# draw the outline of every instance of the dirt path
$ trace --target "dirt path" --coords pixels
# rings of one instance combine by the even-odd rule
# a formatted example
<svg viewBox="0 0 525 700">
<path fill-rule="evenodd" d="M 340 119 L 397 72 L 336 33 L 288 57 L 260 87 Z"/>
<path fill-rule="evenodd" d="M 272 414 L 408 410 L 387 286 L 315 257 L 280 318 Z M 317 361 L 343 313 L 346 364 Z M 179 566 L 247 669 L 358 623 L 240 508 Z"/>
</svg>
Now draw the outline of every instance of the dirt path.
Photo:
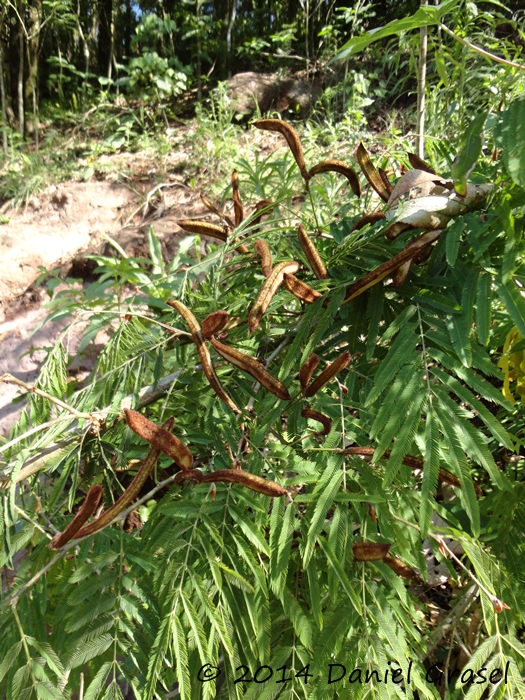
<svg viewBox="0 0 525 700">
<path fill-rule="evenodd" d="M 149 181 L 141 181 L 129 187 L 121 183 L 106 181 L 88 183 L 70 182 L 59 185 L 32 199 L 25 208 L 9 213 L 9 223 L 0 226 L 0 259 L 2 263 L 0 282 L 0 375 L 8 372 L 29 383 L 36 377 L 45 355 L 43 348 L 52 346 L 68 322 L 47 323 L 34 334 L 34 330 L 47 314 L 43 304 L 49 299 L 43 287 L 35 288 L 35 282 L 44 268 L 49 271 L 59 268 L 62 273 L 81 278 L 91 273 L 94 265 L 84 257 L 93 252 L 109 254 L 113 252 L 105 237 L 110 236 L 118 242 L 130 256 L 149 257 L 146 235 L 150 225 L 161 241 L 164 254 L 168 260 L 175 254 L 178 242 L 184 234 L 175 223 L 177 219 L 203 215 L 205 211 L 196 195 L 179 175 L 170 174 L 165 183 L 155 186 Z M 3 383 L 0 387 L 0 436 L 7 436 L 23 405 L 11 401 L 20 393 L 17 387 Z M 75 356 L 80 340 L 79 328 L 64 339 L 70 355 Z M 83 358 L 81 366 L 75 367 L 75 372 L 85 375 L 91 371 L 96 355 Z"/>
</svg>

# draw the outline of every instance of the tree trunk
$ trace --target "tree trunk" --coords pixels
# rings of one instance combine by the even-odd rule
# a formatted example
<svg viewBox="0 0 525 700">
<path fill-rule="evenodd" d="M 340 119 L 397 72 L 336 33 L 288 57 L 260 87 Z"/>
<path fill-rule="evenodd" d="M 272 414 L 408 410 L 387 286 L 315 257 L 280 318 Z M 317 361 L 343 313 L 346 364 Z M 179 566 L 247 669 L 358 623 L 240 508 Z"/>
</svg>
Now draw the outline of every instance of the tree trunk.
<svg viewBox="0 0 525 700">
<path fill-rule="evenodd" d="M 111 5 L 110 35 L 110 47 L 107 74 L 108 79 L 110 80 L 112 76 L 112 69 L 114 61 L 115 32 L 115 27 L 116 5 L 115 0 L 112 0 Z"/>
<path fill-rule="evenodd" d="M 84 34 L 80 20 L 80 4 L 78 1 L 77 8 L 77 23 L 79 34 L 83 43 L 84 48 L 85 66 L 85 70 L 82 91 L 82 113 L 83 117 L 82 122 L 82 130 L 84 127 L 84 117 L 86 109 L 86 98 L 87 84 L 89 73 L 89 67 L 90 55 L 88 43 L 85 34 Z"/>
<path fill-rule="evenodd" d="M 3 150 L 6 155 L 8 148 L 7 129 L 7 117 L 6 102 L 4 81 L 3 64 L 3 46 L 0 41 L 0 96 L 1 100 L 2 122 Z"/>
<path fill-rule="evenodd" d="M 202 53 L 201 26 L 201 0 L 197 0 L 196 5 L 197 33 L 197 95 L 199 104 L 202 100 L 202 70 L 201 59 Z"/>
<path fill-rule="evenodd" d="M 235 22 L 236 16 L 236 0 L 232 0 L 231 4 L 231 8 L 229 20 L 226 37 L 227 58 L 227 62 L 228 78 L 232 77 L 232 67 L 233 63 L 232 48 L 232 37 L 233 27 Z"/>
<path fill-rule="evenodd" d="M 420 158 L 424 159 L 425 155 L 425 101 L 426 79 L 427 46 L 428 40 L 428 27 L 420 27 L 420 48 L 419 53 L 418 76 L 417 109 L 416 140 L 416 147 L 417 153 Z M 421 0 L 421 6 L 428 6 L 428 0 Z"/>
<path fill-rule="evenodd" d="M 104 73 L 108 74 L 108 70 L 111 60 L 111 29 L 112 7 L 113 3 L 112 0 L 99 0 L 98 5 L 98 37 L 97 56 L 98 66 L 96 71 L 99 75 Z"/>
<path fill-rule="evenodd" d="M 17 87 L 18 97 L 18 111 L 19 133 L 23 140 L 24 137 L 24 87 L 23 83 L 24 71 L 24 36 L 23 27 L 20 25 L 19 34 L 19 66 Z"/>
<path fill-rule="evenodd" d="M 39 55 L 41 14 L 41 0 L 33 0 L 33 4 L 29 8 L 29 18 L 28 37 L 26 42 L 26 46 L 28 63 L 28 74 L 25 87 L 25 99 L 27 104 L 30 98 L 32 98 L 33 115 L 33 126 L 35 138 L 35 142 L 37 153 L 39 148 L 39 124 L 38 115 L 37 88 L 39 59 Z"/>
</svg>

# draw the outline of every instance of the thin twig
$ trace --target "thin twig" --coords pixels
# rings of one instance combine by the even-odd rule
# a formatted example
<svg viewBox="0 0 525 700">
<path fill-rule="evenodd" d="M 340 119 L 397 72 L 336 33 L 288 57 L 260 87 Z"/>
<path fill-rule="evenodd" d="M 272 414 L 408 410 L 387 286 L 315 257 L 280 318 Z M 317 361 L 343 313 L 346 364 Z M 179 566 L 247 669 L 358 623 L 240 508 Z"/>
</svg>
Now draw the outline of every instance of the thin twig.
<svg viewBox="0 0 525 700">
<path fill-rule="evenodd" d="M 492 60 L 520 70 L 525 70 L 525 65 L 520 64 L 504 59 L 485 50 L 475 45 L 456 34 L 445 25 L 440 22 L 439 26 L 442 30 L 461 43 L 478 53 Z"/>
<path fill-rule="evenodd" d="M 447 545 L 444 536 L 428 532 L 427 535 L 439 543 L 439 544 L 448 554 L 464 571 L 473 582 L 490 600 L 496 612 L 500 612 L 504 609 L 510 609 L 507 605 L 488 590 L 477 578 L 463 563 Z M 421 531 L 419 526 L 393 514 L 392 515 L 393 518 L 414 529 Z"/>
<path fill-rule="evenodd" d="M 67 420 L 71 420 L 70 416 L 62 416 L 49 421 L 36 426 L 14 439 L 7 443 L 3 444 L 0 448 L 0 455 L 7 451 L 7 450 L 15 445 L 19 442 L 36 433 L 42 430 L 52 427 L 59 422 L 63 422 Z"/>
<path fill-rule="evenodd" d="M 427 649 L 424 654 L 420 656 L 419 661 L 422 662 L 430 655 L 442 639 L 453 627 L 457 625 L 457 621 L 466 613 L 468 609 L 479 593 L 478 588 L 474 583 L 466 592 L 463 598 L 445 618 L 438 628 L 435 631 L 431 638 L 431 644 Z"/>
<path fill-rule="evenodd" d="M 10 605 L 16 605 L 21 596 L 32 586 L 58 561 L 71 549 L 75 548 L 78 544 L 94 535 L 89 535 L 83 538 L 72 540 L 65 545 L 54 557 L 14 594 L 2 602 L 2 607 Z M 149 500 L 160 490 L 171 483 L 175 478 L 179 472 L 177 472 L 156 485 L 151 491 L 116 516 L 115 518 L 109 525 L 126 518 L 130 513 Z"/>
<path fill-rule="evenodd" d="M 23 509 L 16 505 L 15 504 L 15 509 L 20 515 L 24 519 L 31 524 L 43 534 L 51 540 L 51 535 L 39 524 L 34 521 L 27 515 Z"/>
<path fill-rule="evenodd" d="M 476 577 L 463 563 L 447 545 L 444 538 L 441 536 L 430 533 L 429 534 L 432 538 L 439 542 L 440 545 L 449 555 L 465 572 L 471 579 L 485 594 L 489 599 L 496 611 L 499 605 L 500 607 L 510 609 L 506 605 L 486 588 Z"/>
<path fill-rule="evenodd" d="M 31 476 L 46 466 L 50 459 L 70 445 L 76 438 L 76 433 L 81 432 L 77 425 L 72 425 L 71 430 L 74 434 L 48 446 L 37 455 L 27 460 L 26 464 L 16 475 L 15 482 L 17 483 Z M 164 394 L 184 370 L 180 369 L 161 379 L 156 386 L 152 385 L 143 388 L 139 394 L 137 411 L 153 403 Z M 120 409 L 131 408 L 134 400 L 134 395 L 128 395 L 121 401 Z M 9 488 L 10 484 L 9 474 L 4 472 L 0 477 L 0 489 Z M 113 409 L 112 407 L 105 407 L 95 415 L 106 418 Z M 201 365 L 193 366 L 194 370 L 199 370 Z"/>
<path fill-rule="evenodd" d="M 93 414 L 79 411 L 57 398 L 40 389 L 21 380 L 8 373 L 4 373 L 0 378 L 0 382 L 4 382 L 10 384 L 14 384 L 42 397 L 62 408 L 72 415 L 79 419 L 85 419 L 90 420 Z"/>
</svg>

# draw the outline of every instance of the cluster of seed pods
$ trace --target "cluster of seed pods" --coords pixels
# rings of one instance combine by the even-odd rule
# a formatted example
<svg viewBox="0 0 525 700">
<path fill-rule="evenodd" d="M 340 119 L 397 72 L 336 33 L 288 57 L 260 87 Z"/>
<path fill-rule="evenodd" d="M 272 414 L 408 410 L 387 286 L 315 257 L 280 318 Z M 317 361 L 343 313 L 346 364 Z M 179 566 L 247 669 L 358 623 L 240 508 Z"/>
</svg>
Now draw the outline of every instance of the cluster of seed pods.
<svg viewBox="0 0 525 700">
<path fill-rule="evenodd" d="M 132 430 L 152 445 L 135 478 L 119 499 L 104 513 L 87 525 L 86 521 L 98 509 L 103 489 L 97 484 L 91 487 L 81 508 L 66 529 L 53 538 L 49 547 L 60 548 L 71 539 L 90 535 L 102 529 L 134 501 L 154 467 L 161 452 L 171 457 L 180 469 L 173 482 L 213 483 L 219 481 L 237 484 L 271 497 L 280 497 L 287 493 L 286 489 L 274 482 L 239 469 L 226 469 L 204 474 L 193 466 L 193 458 L 187 447 L 170 432 L 173 426 L 173 417 L 159 427 L 137 412 L 125 409 L 126 421 Z M 210 313 L 200 324 L 189 308 L 179 301 L 167 301 L 184 319 L 198 352 L 203 372 L 217 395 L 237 414 L 242 413 L 218 379 L 207 343 L 227 362 L 250 375 L 281 400 L 290 401 L 291 397 L 287 387 L 266 369 L 260 361 L 218 340 L 215 336 L 226 328 L 230 315 L 225 311 Z M 402 251 L 348 287 L 342 304 L 349 302 L 388 276 L 393 275 L 394 287 L 404 284 L 413 263 L 423 263 L 429 257 L 432 245 L 443 231 L 417 223 L 393 222 L 386 231 L 387 237 L 392 239 L 408 228 L 430 228 L 410 242 Z M 312 304 L 323 295 L 295 276 L 301 265 L 292 259 L 274 265 L 267 241 L 255 240 L 254 249 L 261 262 L 261 270 L 266 279 L 247 317 L 250 333 L 256 330 L 272 299 L 281 285 L 303 303 Z M 431 182 L 447 189 L 452 188 L 423 161 L 413 154 L 408 155 L 415 172 L 428 174 L 409 178 L 409 184 L 392 186 L 385 171 L 375 168 L 364 146 L 360 144 L 355 155 L 366 180 L 383 201 L 391 205 L 415 182 Z M 336 172 L 346 177 L 354 194 L 360 197 L 361 187 L 358 176 L 352 168 L 341 161 L 330 159 L 322 161 L 308 170 L 298 135 L 290 125 L 280 120 L 265 119 L 254 122 L 257 128 L 281 133 L 285 137 L 307 187 L 311 179 L 319 173 Z M 234 230 L 244 221 L 244 207 L 240 196 L 238 176 L 235 170 L 232 175 L 234 221 L 202 196 L 204 205 L 221 219 L 221 224 L 189 220 L 178 221 L 179 226 L 188 232 L 214 237 L 223 242 L 234 240 L 238 253 L 252 255 L 246 245 L 233 237 Z M 299 370 L 300 389 L 305 399 L 310 399 L 351 362 L 350 353 L 343 352 L 312 380 L 321 359 L 314 352 Z M 399 559 L 389 553 L 390 544 L 359 542 L 352 546 L 355 561 L 382 561 L 400 576 L 411 579 L 418 575 Z M 330 278 L 327 269 L 314 243 L 301 224 L 298 229 L 298 240 L 312 272 L 320 280 Z M 328 436 L 332 426 L 329 417 L 308 406 L 300 413 L 303 417 L 316 421 L 323 427 L 315 436 Z M 273 203 L 262 199 L 256 206 L 251 224 L 256 227 Z M 354 225 L 354 231 L 384 218 L 384 213 L 376 212 L 363 217 Z M 461 484 L 456 476 L 441 467 L 438 478 L 461 489 Z M 343 453 L 371 457 L 374 452 L 374 447 L 349 447 Z M 423 469 L 422 460 L 406 454 L 402 461 L 414 469 Z"/>
<path fill-rule="evenodd" d="M 135 501 L 147 479 L 150 475 L 161 453 L 168 455 L 180 469 L 174 479 L 174 483 L 181 484 L 185 481 L 196 483 L 210 483 L 221 482 L 236 483 L 254 491 L 272 497 L 280 497 L 286 495 L 286 489 L 272 481 L 239 469 L 228 469 L 203 474 L 199 469 L 195 469 L 193 457 L 187 446 L 178 438 L 170 432 L 174 423 L 173 417 L 169 419 L 159 427 L 138 412 L 128 409 L 124 409 L 127 425 L 139 436 L 151 444 L 151 448 L 132 482 L 116 502 L 93 521 L 85 525 L 89 517 L 95 513 L 101 500 L 103 489 L 99 483 L 91 487 L 80 509 L 64 531 L 56 535 L 49 544 L 50 548 L 56 549 L 60 548 L 73 538 L 81 538 L 94 534 L 108 525 L 121 513 Z"/>
</svg>

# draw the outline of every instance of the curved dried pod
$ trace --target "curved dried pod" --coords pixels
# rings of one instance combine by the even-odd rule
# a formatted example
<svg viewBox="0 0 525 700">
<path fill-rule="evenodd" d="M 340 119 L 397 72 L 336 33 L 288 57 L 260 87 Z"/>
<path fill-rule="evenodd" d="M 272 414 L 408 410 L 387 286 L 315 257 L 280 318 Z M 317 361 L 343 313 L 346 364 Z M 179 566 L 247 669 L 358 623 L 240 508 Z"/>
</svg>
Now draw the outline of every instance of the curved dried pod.
<svg viewBox="0 0 525 700">
<path fill-rule="evenodd" d="M 331 159 L 327 159 L 313 166 L 308 172 L 308 177 L 309 179 L 316 175 L 316 174 L 328 172 L 336 172 L 345 176 L 348 180 L 351 188 L 353 192 L 357 197 L 361 197 L 361 186 L 356 172 L 349 166 L 342 161 Z"/>
<path fill-rule="evenodd" d="M 412 168 L 424 171 L 437 176 L 437 173 L 427 162 L 422 159 L 416 154 L 407 152 L 408 159 Z"/>
<path fill-rule="evenodd" d="M 190 471 L 181 471 L 176 474 L 173 483 L 179 484 L 179 485 L 186 481 L 189 481 L 194 484 L 202 483 L 203 477 L 202 472 L 198 469 L 193 469 Z"/>
<path fill-rule="evenodd" d="M 193 467 L 193 457 L 190 451 L 185 444 L 174 435 L 168 431 L 158 426 L 141 414 L 131 409 L 124 408 L 125 417 L 128 425 L 135 433 L 168 456 L 183 470 L 191 470 Z"/>
<path fill-rule="evenodd" d="M 303 391 L 304 396 L 308 398 L 312 397 L 334 377 L 338 373 L 344 369 L 351 362 L 351 357 L 349 352 L 344 352 L 324 369 L 312 383 L 306 387 Z"/>
<path fill-rule="evenodd" d="M 393 188 L 392 184 L 391 184 L 387 174 L 386 171 L 381 168 L 378 168 L 378 172 L 381 179 L 387 192 L 391 194 L 394 188 Z"/>
<path fill-rule="evenodd" d="M 263 199 L 256 203 L 252 214 L 256 212 L 256 216 L 252 219 L 252 226 L 256 227 L 261 221 L 263 215 L 269 213 L 269 207 L 273 205 L 272 201 Z M 253 232 L 255 232 L 255 228 Z"/>
<path fill-rule="evenodd" d="M 240 254 L 246 254 L 250 256 L 251 258 L 251 254 L 250 252 L 246 245 L 245 245 L 241 243 L 234 249 Z"/>
<path fill-rule="evenodd" d="M 178 220 L 176 223 L 184 230 L 191 233 L 213 237 L 225 242 L 227 241 L 230 232 L 229 228 L 206 222 L 190 220 Z"/>
<path fill-rule="evenodd" d="M 259 326 L 260 320 L 267 309 L 273 297 L 282 283 L 283 279 L 284 273 L 293 273 L 297 272 L 299 268 L 299 264 L 294 261 L 286 261 L 276 265 L 262 287 L 256 300 L 249 312 L 248 317 L 249 330 L 252 332 Z"/>
<path fill-rule="evenodd" d="M 438 239 L 443 230 L 433 230 L 424 233 L 410 242 L 401 252 L 352 284 L 347 290 L 346 296 L 342 303 L 347 303 L 361 294 L 371 287 L 378 283 L 395 270 L 406 261 L 412 258 L 424 248 Z"/>
<path fill-rule="evenodd" d="M 203 475 L 202 482 L 211 483 L 220 482 L 237 483 L 256 492 L 272 497 L 280 497 L 287 494 L 286 489 L 272 481 L 239 469 L 227 469 L 220 470 Z"/>
<path fill-rule="evenodd" d="M 410 170 L 400 177 L 390 194 L 387 204 L 387 212 L 386 216 L 391 219 L 396 216 L 395 211 L 399 202 L 406 198 L 417 199 L 430 196 L 435 197 L 444 195 L 449 196 L 451 184 L 446 179 L 422 170 Z"/>
<path fill-rule="evenodd" d="M 90 516 L 94 514 L 100 502 L 103 492 L 103 487 L 99 484 L 95 484 L 91 486 L 81 507 L 67 527 L 62 532 L 55 535 L 49 543 L 48 547 L 54 549 L 59 549 L 74 537 Z"/>
<path fill-rule="evenodd" d="M 332 423 L 331 419 L 327 416 L 317 411 L 310 409 L 305 409 L 301 412 L 301 416 L 321 423 L 323 427 L 323 431 L 316 431 L 314 435 L 321 436 L 327 436 L 330 432 L 332 427 Z"/>
<path fill-rule="evenodd" d="M 375 507 L 372 503 L 368 502 L 367 501 L 366 505 L 368 513 L 371 519 L 374 523 L 377 523 L 377 513 Z"/>
<path fill-rule="evenodd" d="M 418 574 L 409 566 L 397 557 L 387 552 L 382 561 L 389 566 L 398 576 L 411 580 L 420 578 Z"/>
<path fill-rule="evenodd" d="M 356 152 L 356 158 L 365 177 L 370 185 L 374 190 L 385 202 L 388 201 L 390 195 L 378 171 L 372 162 L 363 144 L 360 143 Z"/>
<path fill-rule="evenodd" d="M 217 311 L 209 314 L 202 322 L 202 331 L 201 331 L 203 338 L 208 339 L 217 333 L 218 333 L 227 325 L 229 318 L 229 313 L 225 311 Z"/>
<path fill-rule="evenodd" d="M 298 230 L 298 237 L 299 243 L 309 263 L 312 270 L 318 279 L 328 279 L 329 276 L 325 266 L 313 242 L 308 235 L 303 225 L 299 225 Z"/>
<path fill-rule="evenodd" d="M 209 341 L 220 356 L 234 366 L 248 373 L 269 391 L 282 400 L 291 400 L 290 394 L 284 384 L 275 377 L 256 359 L 218 341 L 214 337 Z"/>
<path fill-rule="evenodd" d="M 399 288 L 403 285 L 407 278 L 412 266 L 415 261 L 415 256 L 402 263 L 394 272 L 393 277 L 393 287 Z"/>
<path fill-rule="evenodd" d="M 353 555 L 354 561 L 383 561 L 392 544 L 369 542 L 357 542 L 353 544 Z"/>
<path fill-rule="evenodd" d="M 202 368 L 210 384 L 218 396 L 236 413 L 242 413 L 236 405 L 224 388 L 216 374 L 214 366 L 213 366 L 210 353 L 204 341 L 198 321 L 189 309 L 182 302 L 169 300 L 166 303 L 176 310 L 182 317 L 186 323 L 189 329 L 198 351 L 201 362 Z"/>
<path fill-rule="evenodd" d="M 385 219 L 385 214 L 382 212 L 376 212 L 366 215 L 361 218 L 355 223 L 349 233 L 359 230 L 363 228 L 368 224 L 373 224 L 380 220 Z"/>
<path fill-rule="evenodd" d="M 271 252 L 269 246 L 267 242 L 263 240 L 256 240 L 254 245 L 256 254 L 261 258 L 261 269 L 262 273 L 265 277 L 269 277 L 271 273 L 272 269 L 272 257 Z"/>
<path fill-rule="evenodd" d="M 308 182 L 308 174 L 306 169 L 303 151 L 298 134 L 288 123 L 279 119 L 263 119 L 253 122 L 254 126 L 262 130 L 273 131 L 281 133 L 285 138 L 295 159 L 303 178 Z"/>
<path fill-rule="evenodd" d="M 438 480 L 461 489 L 461 482 L 457 476 L 443 467 L 439 467 Z M 362 447 L 356 446 L 343 449 L 342 452 L 345 454 L 351 454 L 368 457 L 372 457 L 375 452 L 375 447 Z M 403 455 L 402 463 L 410 467 L 415 470 L 423 471 L 424 467 L 424 459 L 410 455 Z M 387 459 L 391 456 L 391 450 L 385 450 L 382 458 Z M 475 489 L 478 495 L 482 493 L 481 489 L 475 485 Z"/>
<path fill-rule="evenodd" d="M 301 367 L 299 373 L 299 379 L 303 393 L 310 381 L 312 376 L 316 369 L 320 361 L 319 355 L 312 353 Z"/>
<path fill-rule="evenodd" d="M 200 198 L 206 208 L 210 211 L 218 216 L 222 220 L 231 228 L 233 229 L 234 225 L 231 219 L 213 204 L 208 198 L 201 194 Z"/>
<path fill-rule="evenodd" d="M 417 265 L 421 264 L 427 261 L 430 257 L 433 249 L 431 245 L 424 248 L 415 256 L 414 261 Z"/>
<path fill-rule="evenodd" d="M 318 299 L 322 297 L 322 294 L 297 278 L 295 275 L 285 273 L 283 277 L 283 286 L 297 298 L 305 303 L 312 304 Z"/>
<path fill-rule="evenodd" d="M 233 170 L 231 179 L 232 185 L 233 200 L 234 204 L 235 226 L 239 226 L 242 222 L 244 217 L 244 211 L 242 201 L 240 197 L 239 188 L 239 182 L 237 170 Z"/>
<path fill-rule="evenodd" d="M 395 222 L 389 226 L 384 232 L 386 237 L 390 240 L 393 240 L 398 237 L 402 233 L 419 228 L 409 223 L 399 221 L 401 222 Z M 442 221 L 442 227 L 447 223 Z"/>
<path fill-rule="evenodd" d="M 81 528 L 76 534 L 77 538 L 85 537 L 91 535 L 107 526 L 138 497 L 139 493 L 153 469 L 160 454 L 160 450 L 156 447 L 152 447 L 143 461 L 134 479 L 117 501 L 106 511 L 95 520 Z M 171 418 L 164 422 L 161 427 L 165 430 L 171 431 L 175 419 Z"/>
</svg>

